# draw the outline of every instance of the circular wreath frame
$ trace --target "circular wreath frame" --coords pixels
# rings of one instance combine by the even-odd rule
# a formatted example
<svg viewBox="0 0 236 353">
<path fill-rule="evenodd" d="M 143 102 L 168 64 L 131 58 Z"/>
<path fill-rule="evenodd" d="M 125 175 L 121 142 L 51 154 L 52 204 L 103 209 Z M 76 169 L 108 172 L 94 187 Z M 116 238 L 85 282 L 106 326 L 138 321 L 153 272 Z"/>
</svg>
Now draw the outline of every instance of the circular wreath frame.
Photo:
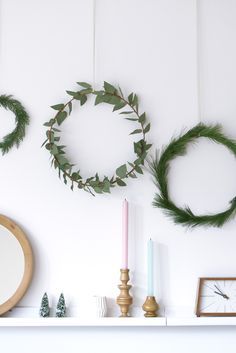
<svg viewBox="0 0 236 353">
<path fill-rule="evenodd" d="M 188 144 L 195 142 L 195 140 L 201 137 L 208 138 L 215 142 L 223 145 L 226 147 L 236 156 L 236 141 L 225 136 L 222 131 L 222 127 L 218 125 L 207 126 L 203 124 L 198 124 L 178 138 L 174 138 L 166 148 L 162 151 L 159 160 L 157 156 L 151 160 L 150 164 L 151 172 L 154 177 L 154 182 L 160 192 L 154 196 L 153 206 L 163 209 L 166 214 L 173 219 L 175 223 L 190 227 L 203 226 L 210 226 L 221 227 L 230 219 L 234 217 L 236 213 L 236 196 L 230 201 L 230 205 L 226 211 L 215 214 L 195 215 L 190 208 L 186 206 L 185 208 L 178 207 L 172 202 L 169 196 L 168 186 L 168 182 L 167 182 L 170 163 L 175 157 L 186 155 Z"/>
<path fill-rule="evenodd" d="M 2 107 L 14 113 L 15 117 L 16 126 L 14 130 L 10 133 L 3 137 L 2 141 L 0 143 L 0 148 L 2 152 L 3 155 L 8 152 L 11 148 L 15 146 L 18 148 L 22 140 L 24 139 L 25 135 L 26 126 L 29 124 L 29 116 L 21 103 L 10 95 L 1 95 L 0 98 L 0 107 Z"/>
<path fill-rule="evenodd" d="M 91 85 L 85 82 L 76 82 L 82 88 L 76 92 L 70 91 L 66 91 L 69 96 L 71 96 L 70 100 L 65 103 L 57 104 L 51 107 L 57 111 L 56 115 L 49 121 L 43 125 L 49 128 L 46 132 L 47 139 L 42 143 L 50 153 L 52 160 L 52 166 L 58 170 L 59 177 L 63 176 L 64 184 L 71 183 L 71 189 L 73 190 L 75 185 L 80 189 L 84 190 L 95 196 L 95 194 L 110 193 L 110 189 L 116 186 L 126 186 L 124 179 L 129 178 L 136 178 L 138 173 L 143 175 L 143 167 L 148 151 L 152 145 L 147 143 L 146 136 L 150 129 L 150 123 L 146 123 L 146 116 L 145 112 L 139 114 L 139 104 L 137 95 L 133 93 L 129 94 L 126 99 L 119 87 L 117 88 L 107 82 L 104 82 L 104 89 L 99 91 L 94 91 Z M 81 175 L 80 170 L 73 170 L 74 165 L 67 158 L 65 152 L 65 146 L 60 144 L 60 130 L 55 125 L 60 126 L 63 122 L 71 113 L 74 101 L 79 101 L 81 106 L 85 104 L 89 95 L 96 95 L 95 105 L 102 103 L 113 105 L 113 111 L 123 110 L 120 113 L 127 119 L 139 124 L 138 128 L 131 132 L 130 135 L 141 134 L 142 138 L 138 141 L 134 143 L 134 151 L 137 157 L 133 162 L 129 162 L 120 166 L 116 169 L 115 174 L 110 178 L 107 176 L 100 178 L 97 172 L 94 176 L 84 179 Z M 128 112 L 122 109 L 128 107 Z"/>
</svg>

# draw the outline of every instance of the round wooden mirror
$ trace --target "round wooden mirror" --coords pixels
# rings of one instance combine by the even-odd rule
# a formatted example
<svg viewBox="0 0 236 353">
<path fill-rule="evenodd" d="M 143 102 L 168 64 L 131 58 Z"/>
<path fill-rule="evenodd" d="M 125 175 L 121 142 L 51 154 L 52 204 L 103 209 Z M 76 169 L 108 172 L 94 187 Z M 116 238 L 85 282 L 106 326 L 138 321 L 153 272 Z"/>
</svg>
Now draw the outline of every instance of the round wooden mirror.
<svg viewBox="0 0 236 353">
<path fill-rule="evenodd" d="M 16 305 L 16 304 L 24 295 L 31 281 L 33 268 L 33 257 L 30 244 L 22 230 L 15 223 L 5 216 L 0 215 L 0 315 L 6 312 Z"/>
</svg>

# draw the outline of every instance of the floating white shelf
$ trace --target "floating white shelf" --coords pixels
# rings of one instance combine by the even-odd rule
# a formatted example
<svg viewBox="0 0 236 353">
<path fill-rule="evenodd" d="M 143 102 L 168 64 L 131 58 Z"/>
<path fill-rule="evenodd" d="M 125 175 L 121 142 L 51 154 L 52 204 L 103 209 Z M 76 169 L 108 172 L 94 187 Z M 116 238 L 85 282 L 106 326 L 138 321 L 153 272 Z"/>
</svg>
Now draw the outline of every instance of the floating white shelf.
<svg viewBox="0 0 236 353">
<path fill-rule="evenodd" d="M 167 317 L 167 326 L 236 326 L 236 317 Z"/>
<path fill-rule="evenodd" d="M 133 327 L 158 326 L 166 326 L 166 318 L 162 317 L 154 318 L 98 318 L 92 319 L 70 318 L 14 318 L 0 318 L 0 327 L 128 327 L 126 326 Z"/>
<path fill-rule="evenodd" d="M 113 313 L 113 317 L 98 318 L 92 317 L 77 316 L 76 312 L 82 312 L 74 308 L 72 312 L 70 310 L 71 317 L 61 318 L 52 317 L 48 318 L 42 318 L 38 317 L 38 308 L 34 307 L 16 307 L 0 318 L 0 327 L 82 327 L 159 327 L 179 327 L 216 326 L 236 326 L 236 317 L 197 317 L 193 314 L 193 309 L 191 308 L 180 307 L 168 308 L 163 313 L 163 317 L 151 318 L 145 318 L 141 310 L 133 312 L 134 317 L 125 318 L 115 317 L 118 313 Z"/>
<path fill-rule="evenodd" d="M 0 318 L 0 327 L 173 327 L 180 326 L 184 327 L 203 326 L 236 326 L 236 317 L 199 317 L 201 318 L 193 317 L 175 317 L 141 318 L 136 317 L 132 318 L 96 318 L 92 319 L 70 318 L 14 318 Z"/>
</svg>

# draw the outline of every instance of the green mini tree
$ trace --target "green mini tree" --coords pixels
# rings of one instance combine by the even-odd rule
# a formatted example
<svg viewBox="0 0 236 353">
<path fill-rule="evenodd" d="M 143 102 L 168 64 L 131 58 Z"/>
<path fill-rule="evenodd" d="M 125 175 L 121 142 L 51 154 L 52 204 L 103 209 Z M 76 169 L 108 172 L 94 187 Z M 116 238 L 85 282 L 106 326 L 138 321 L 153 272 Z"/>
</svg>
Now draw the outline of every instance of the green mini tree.
<svg viewBox="0 0 236 353">
<path fill-rule="evenodd" d="M 50 311 L 49 303 L 47 293 L 45 292 L 42 298 L 41 303 L 40 309 L 39 313 L 40 317 L 49 317 Z"/>
<path fill-rule="evenodd" d="M 65 317 L 66 315 L 66 306 L 64 297 L 63 293 L 61 293 L 57 304 L 56 313 L 56 317 Z"/>
</svg>

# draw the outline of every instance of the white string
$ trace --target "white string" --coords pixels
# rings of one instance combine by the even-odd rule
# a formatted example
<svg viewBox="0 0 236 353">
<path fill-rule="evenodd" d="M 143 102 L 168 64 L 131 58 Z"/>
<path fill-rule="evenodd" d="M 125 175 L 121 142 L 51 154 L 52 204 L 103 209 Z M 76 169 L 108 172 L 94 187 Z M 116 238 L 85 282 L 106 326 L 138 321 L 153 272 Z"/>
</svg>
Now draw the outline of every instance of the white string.
<svg viewBox="0 0 236 353">
<path fill-rule="evenodd" d="M 0 69 L 0 74 L 2 74 L 3 61 L 3 57 L 2 53 L 3 53 L 2 47 L 3 43 L 3 35 L 2 37 L 3 29 L 2 12 L 2 0 L 0 3 L 0 65 L 1 71 Z M 0 82 L 1 82 L 0 87 L 2 90 L 2 79 Z M 1 79 L 2 77 L 2 75 L 0 75 Z"/>
<path fill-rule="evenodd" d="M 197 114 L 199 122 L 200 124 L 202 120 L 202 116 L 201 97 L 201 88 L 200 61 L 200 35 L 199 31 L 200 27 L 200 0 L 196 0 L 196 71 L 197 91 Z"/>
<path fill-rule="evenodd" d="M 96 71 L 96 63 L 95 65 L 96 57 L 96 0 L 93 0 L 93 35 L 93 44 L 92 53 L 93 57 L 92 62 L 93 82 L 93 88 L 95 91 L 95 87 Z"/>
</svg>

